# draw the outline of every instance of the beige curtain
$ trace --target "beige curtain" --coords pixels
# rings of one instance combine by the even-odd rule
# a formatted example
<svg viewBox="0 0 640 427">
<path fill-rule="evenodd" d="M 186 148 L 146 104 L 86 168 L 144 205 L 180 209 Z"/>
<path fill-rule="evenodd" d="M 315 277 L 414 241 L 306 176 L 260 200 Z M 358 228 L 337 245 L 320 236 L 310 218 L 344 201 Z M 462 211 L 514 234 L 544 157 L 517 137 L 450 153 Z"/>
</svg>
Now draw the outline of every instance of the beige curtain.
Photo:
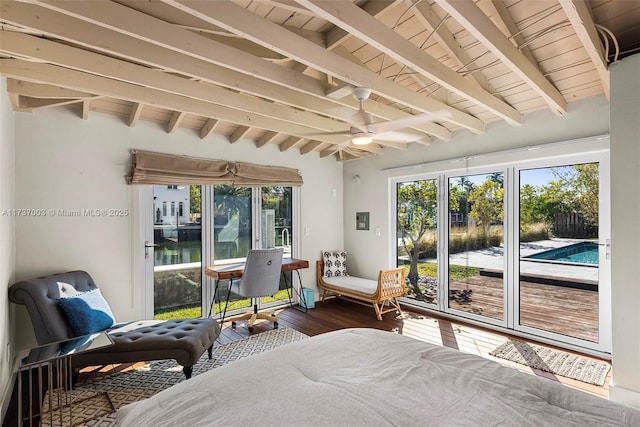
<svg viewBox="0 0 640 427">
<path fill-rule="evenodd" d="M 224 184 L 239 186 L 299 186 L 303 183 L 302 178 L 298 170 L 289 168 L 258 165 L 249 163 L 207 159 L 143 151 L 132 151 L 132 172 L 127 178 L 128 184 L 156 184 L 160 185 L 183 184 L 189 185 Z"/>
</svg>

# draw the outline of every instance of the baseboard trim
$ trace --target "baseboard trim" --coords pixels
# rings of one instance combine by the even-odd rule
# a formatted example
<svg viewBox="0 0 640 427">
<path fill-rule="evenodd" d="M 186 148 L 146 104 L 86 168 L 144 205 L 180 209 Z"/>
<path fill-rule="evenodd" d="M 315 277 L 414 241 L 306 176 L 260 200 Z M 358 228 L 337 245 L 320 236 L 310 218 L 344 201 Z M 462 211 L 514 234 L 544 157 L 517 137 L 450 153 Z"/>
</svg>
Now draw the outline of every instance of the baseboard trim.
<svg viewBox="0 0 640 427">
<path fill-rule="evenodd" d="M 631 390 L 611 384 L 609 386 L 609 400 L 629 406 L 640 409 L 640 392 Z"/>
</svg>

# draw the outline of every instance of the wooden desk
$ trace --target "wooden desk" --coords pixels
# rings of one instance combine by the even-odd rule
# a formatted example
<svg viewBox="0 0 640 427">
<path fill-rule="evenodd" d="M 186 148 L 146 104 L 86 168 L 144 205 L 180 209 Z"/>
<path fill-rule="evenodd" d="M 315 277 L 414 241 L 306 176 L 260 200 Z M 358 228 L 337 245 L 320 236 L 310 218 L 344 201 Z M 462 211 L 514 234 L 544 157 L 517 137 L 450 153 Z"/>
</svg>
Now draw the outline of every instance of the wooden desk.
<svg viewBox="0 0 640 427">
<path fill-rule="evenodd" d="M 223 264 L 210 266 L 205 268 L 205 274 L 215 280 L 215 284 L 214 291 L 211 302 L 208 317 L 213 313 L 213 307 L 216 296 L 218 292 L 218 288 L 220 280 L 229 280 L 242 277 L 245 266 L 245 262 Z M 283 274 L 290 271 L 295 271 L 298 275 L 298 279 L 300 290 L 296 290 L 292 278 L 291 285 L 292 291 L 298 294 L 299 299 L 305 298 L 302 292 L 302 284 L 299 271 L 301 269 L 305 269 L 309 267 L 309 262 L 306 260 L 291 258 L 283 258 L 282 262 L 281 271 Z M 286 274 L 284 279 L 288 282 Z M 307 310 L 305 302 L 305 313 Z"/>
<path fill-rule="evenodd" d="M 205 272 L 206 275 L 216 280 L 223 280 L 243 277 L 242 276 L 244 271 L 245 263 L 240 261 L 239 263 L 223 264 L 206 267 Z M 309 262 L 306 260 L 290 258 L 283 258 L 282 263 L 281 272 L 285 272 L 309 268 Z"/>
</svg>

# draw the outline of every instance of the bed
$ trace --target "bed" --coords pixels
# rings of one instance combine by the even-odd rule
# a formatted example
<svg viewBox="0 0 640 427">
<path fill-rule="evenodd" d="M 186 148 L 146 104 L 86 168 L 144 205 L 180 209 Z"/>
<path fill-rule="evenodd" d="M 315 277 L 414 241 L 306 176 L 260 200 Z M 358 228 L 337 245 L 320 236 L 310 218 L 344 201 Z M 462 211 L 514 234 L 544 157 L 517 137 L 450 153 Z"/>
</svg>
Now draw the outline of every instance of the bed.
<svg viewBox="0 0 640 427">
<path fill-rule="evenodd" d="M 393 333 L 370 329 L 346 329 L 319 335 L 231 363 L 173 386 L 146 400 L 122 407 L 116 415 L 120 427 L 136 426 L 282 425 L 381 426 L 496 426 L 640 426 L 640 411 L 571 389 L 555 382 L 517 371 L 481 357 L 434 345 Z"/>
</svg>

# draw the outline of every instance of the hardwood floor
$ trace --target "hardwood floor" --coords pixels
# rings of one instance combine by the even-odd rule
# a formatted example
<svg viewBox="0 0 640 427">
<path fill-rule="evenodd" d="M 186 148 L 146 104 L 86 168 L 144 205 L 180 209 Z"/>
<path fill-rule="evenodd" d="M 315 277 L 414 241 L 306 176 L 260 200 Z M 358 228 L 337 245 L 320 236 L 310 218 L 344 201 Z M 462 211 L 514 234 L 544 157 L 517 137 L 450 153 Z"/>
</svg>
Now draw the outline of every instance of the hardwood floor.
<svg viewBox="0 0 640 427">
<path fill-rule="evenodd" d="M 479 355 L 529 374 L 541 376 L 579 390 L 606 398 L 609 394 L 608 385 L 611 373 L 607 378 L 605 386 L 601 387 L 562 377 L 512 362 L 490 356 L 489 352 L 511 338 L 539 345 L 545 345 L 531 340 L 525 340 L 472 325 L 406 309 L 401 317 L 391 313 L 384 315 L 382 322 L 376 319 L 373 308 L 338 299 L 331 299 L 324 302 L 316 302 L 315 308 L 305 313 L 294 308 L 287 308 L 278 313 L 280 326 L 293 328 L 307 335 L 312 336 L 339 329 L 360 327 L 373 328 L 396 332 L 420 340 L 457 349 L 463 352 Z M 215 345 L 219 345 L 244 338 L 250 335 L 244 323 L 239 323 L 236 329 L 232 329 L 229 323 L 225 323 L 222 328 L 222 332 Z M 255 325 L 252 335 L 272 329 L 272 322 L 262 322 Z M 601 360 L 585 355 L 581 356 L 596 360 Z"/>
<path fill-rule="evenodd" d="M 406 309 L 401 316 L 390 313 L 384 315 L 382 321 L 377 321 L 373 308 L 340 299 L 330 299 L 325 302 L 316 302 L 315 307 L 306 313 L 298 307 L 282 309 L 278 313 L 280 327 L 287 327 L 295 329 L 307 335 L 312 336 L 340 329 L 364 327 L 396 332 L 416 339 L 456 349 L 466 353 L 476 354 L 514 368 L 526 373 L 547 378 L 573 388 L 605 398 L 609 395 L 608 385 L 611 373 L 609 372 L 605 385 L 601 387 L 562 377 L 512 362 L 490 356 L 490 352 L 510 338 L 544 346 L 544 344 L 529 340 L 525 340 L 472 325 Z M 230 322 L 225 322 L 220 335 L 214 344 L 214 353 L 217 346 L 273 329 L 273 324 L 267 320 L 254 324 L 254 331 L 250 334 L 244 323 L 240 322 L 235 329 L 231 328 Z M 143 363 L 87 368 L 82 371 L 78 382 L 80 382 L 115 371 L 125 371 L 135 366 L 142 366 Z M 581 355 L 586 358 L 601 360 L 585 355 Z"/>
</svg>

